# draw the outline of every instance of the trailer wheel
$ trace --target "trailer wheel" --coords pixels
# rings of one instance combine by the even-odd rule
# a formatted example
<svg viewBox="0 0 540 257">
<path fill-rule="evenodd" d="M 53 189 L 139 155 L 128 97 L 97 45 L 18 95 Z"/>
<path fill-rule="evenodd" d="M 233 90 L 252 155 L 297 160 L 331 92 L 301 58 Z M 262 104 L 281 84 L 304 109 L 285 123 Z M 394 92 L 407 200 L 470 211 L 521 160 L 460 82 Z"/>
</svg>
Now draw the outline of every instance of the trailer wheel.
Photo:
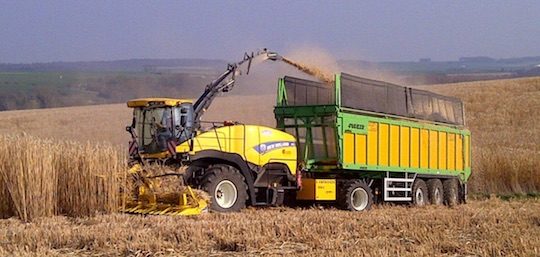
<svg viewBox="0 0 540 257">
<path fill-rule="evenodd" d="M 247 199 L 247 186 L 244 178 L 236 168 L 228 165 L 220 165 L 212 165 L 207 169 L 201 181 L 201 188 L 210 195 L 211 199 L 210 209 L 219 212 L 233 212 L 241 210 L 245 207 Z"/>
<path fill-rule="evenodd" d="M 444 201 L 443 185 L 440 179 L 429 179 L 427 182 L 428 193 L 430 201 L 431 204 L 436 205 L 442 205 Z"/>
<path fill-rule="evenodd" d="M 412 191 L 413 194 L 412 197 L 412 204 L 415 206 L 425 206 L 429 201 L 428 193 L 428 189 L 426 184 L 423 179 L 419 179 L 418 178 L 414 181 Z"/>
<path fill-rule="evenodd" d="M 444 204 L 450 206 L 454 206 L 458 204 L 459 202 L 459 187 L 458 180 L 456 179 L 447 179 L 443 181 L 444 197 Z"/>
<path fill-rule="evenodd" d="M 345 210 L 354 211 L 362 211 L 369 210 L 373 203 L 373 194 L 371 188 L 364 181 L 356 180 L 350 181 L 345 181 L 340 188 L 338 196 L 338 203 L 341 208 Z"/>
</svg>

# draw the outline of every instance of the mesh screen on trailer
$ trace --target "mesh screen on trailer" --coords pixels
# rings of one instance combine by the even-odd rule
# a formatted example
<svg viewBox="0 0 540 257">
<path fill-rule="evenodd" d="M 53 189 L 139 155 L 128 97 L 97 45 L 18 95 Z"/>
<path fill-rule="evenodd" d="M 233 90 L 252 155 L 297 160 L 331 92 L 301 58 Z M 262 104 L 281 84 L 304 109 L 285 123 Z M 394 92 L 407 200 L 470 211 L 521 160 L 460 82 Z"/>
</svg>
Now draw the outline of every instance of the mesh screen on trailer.
<svg viewBox="0 0 540 257">
<path fill-rule="evenodd" d="M 368 79 L 342 73 L 341 76 L 341 96 L 342 106 L 356 109 L 422 119 L 445 123 L 463 125 L 463 107 L 462 102 L 458 99 L 433 93 L 428 91 L 404 87 L 385 82 Z"/>
<path fill-rule="evenodd" d="M 437 94 L 424 90 L 414 89 L 380 81 L 359 77 L 344 73 L 341 73 L 341 106 L 355 109 L 421 119 L 451 124 L 463 125 L 464 123 L 462 102 L 457 98 Z M 287 97 L 287 105 L 291 106 L 314 105 L 335 105 L 335 87 L 318 82 L 285 76 L 284 79 Z"/>
<path fill-rule="evenodd" d="M 331 105 L 335 104 L 335 91 L 334 87 L 318 82 L 312 81 L 291 77 L 286 76 L 284 79 L 287 97 L 287 104 L 291 106 L 310 105 Z"/>
<path fill-rule="evenodd" d="M 397 115 L 403 116 L 407 116 L 407 105 L 405 95 L 405 88 L 403 87 L 380 81 L 371 80 L 342 73 L 341 78 L 341 96 L 342 106 L 351 108 Z"/>
<path fill-rule="evenodd" d="M 411 117 L 435 121 L 445 123 L 457 124 L 464 125 L 463 115 L 462 102 L 457 99 L 432 93 L 427 91 L 408 88 L 408 92 L 407 96 L 410 101 L 409 113 Z"/>
</svg>

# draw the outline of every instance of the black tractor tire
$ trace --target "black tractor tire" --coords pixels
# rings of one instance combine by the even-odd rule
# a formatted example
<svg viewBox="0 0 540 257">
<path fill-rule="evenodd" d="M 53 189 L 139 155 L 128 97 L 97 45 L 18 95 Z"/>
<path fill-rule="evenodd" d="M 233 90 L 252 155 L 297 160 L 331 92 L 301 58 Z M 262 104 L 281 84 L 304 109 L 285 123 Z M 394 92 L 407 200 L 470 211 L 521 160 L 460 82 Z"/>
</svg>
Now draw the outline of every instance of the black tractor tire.
<svg viewBox="0 0 540 257">
<path fill-rule="evenodd" d="M 370 210 L 372 206 L 374 201 L 374 197 L 371 189 L 368 184 L 361 180 L 344 180 L 341 184 L 338 190 L 338 195 L 337 199 L 338 205 L 341 209 L 352 211 L 365 211 Z"/>
<path fill-rule="evenodd" d="M 443 181 L 444 199 L 444 204 L 450 206 L 454 206 L 458 204 L 459 204 L 459 183 L 457 179 L 447 179 Z"/>
<path fill-rule="evenodd" d="M 427 186 L 424 180 L 422 179 L 416 178 L 413 184 L 412 191 L 412 205 L 417 206 L 424 206 L 428 204 L 429 202 L 429 195 Z"/>
<path fill-rule="evenodd" d="M 241 174 L 239 170 L 234 167 L 229 165 L 220 164 L 218 165 L 213 165 L 207 168 L 203 177 L 200 183 L 200 188 L 209 194 L 211 199 L 210 210 L 218 212 L 235 212 L 239 211 L 245 207 L 248 198 L 247 187 L 244 176 Z"/>
<path fill-rule="evenodd" d="M 443 185 L 440 179 L 429 179 L 427 182 L 428 194 L 430 201 L 431 204 L 436 205 L 442 205 L 444 202 L 444 196 Z"/>
</svg>

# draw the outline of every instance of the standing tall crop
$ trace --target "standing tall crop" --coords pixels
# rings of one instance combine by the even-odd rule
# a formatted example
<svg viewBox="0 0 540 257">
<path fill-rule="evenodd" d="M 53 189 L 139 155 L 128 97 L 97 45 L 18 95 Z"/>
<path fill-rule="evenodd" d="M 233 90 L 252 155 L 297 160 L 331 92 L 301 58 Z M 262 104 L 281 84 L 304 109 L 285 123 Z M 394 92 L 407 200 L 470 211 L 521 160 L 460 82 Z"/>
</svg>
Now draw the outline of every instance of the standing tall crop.
<svg viewBox="0 0 540 257">
<path fill-rule="evenodd" d="M 2 137 L 0 145 L 0 173 L 2 178 L 4 191 L 3 196 L 7 193 L 8 199 L 4 199 L 0 202 L 7 202 L 12 209 L 7 211 L 18 216 L 22 219 L 26 221 L 38 216 L 50 216 L 56 213 L 55 191 L 57 184 L 56 173 L 53 167 L 53 155 L 50 149 L 51 141 L 39 141 L 31 137 L 19 136 L 14 137 Z"/>
<path fill-rule="evenodd" d="M 23 220 L 28 221 L 36 217 L 60 214 L 72 216 L 84 216 L 99 213 L 113 212 L 118 208 L 120 187 L 123 182 L 121 174 L 125 171 L 122 154 L 113 147 L 104 145 L 80 144 L 69 142 L 57 143 L 28 136 L 0 136 L 0 207 L 0 217 L 17 216 Z"/>
</svg>

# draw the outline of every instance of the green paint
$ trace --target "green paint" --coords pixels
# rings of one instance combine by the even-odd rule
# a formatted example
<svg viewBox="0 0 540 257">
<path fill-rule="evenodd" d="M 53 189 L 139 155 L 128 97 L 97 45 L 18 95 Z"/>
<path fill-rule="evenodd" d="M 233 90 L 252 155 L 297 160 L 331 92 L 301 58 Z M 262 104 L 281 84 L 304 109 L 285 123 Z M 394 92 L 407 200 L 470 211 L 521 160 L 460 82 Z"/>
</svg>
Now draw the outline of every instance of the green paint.
<svg viewBox="0 0 540 257">
<path fill-rule="evenodd" d="M 433 130 L 461 135 L 470 137 L 470 132 L 466 129 L 451 125 L 379 113 L 370 112 L 348 108 L 341 106 L 341 74 L 335 74 L 335 105 L 316 105 L 288 106 L 286 102 L 287 96 L 284 80 L 280 79 L 278 86 L 278 92 L 277 103 L 274 111 L 279 129 L 289 131 L 293 130 L 297 138 L 301 137 L 305 142 L 298 142 L 299 152 L 308 170 L 314 172 L 335 172 L 341 170 L 349 172 L 359 172 L 361 176 L 373 178 L 383 176 L 384 172 L 414 172 L 420 174 L 459 176 L 463 181 L 467 181 L 471 173 L 470 167 L 460 171 L 441 169 L 408 168 L 391 166 L 347 164 L 343 162 L 343 143 L 344 133 L 367 134 L 369 122 L 384 123 L 391 125 L 402 126 L 413 128 Z M 327 127 L 334 131 L 333 135 L 328 135 L 324 129 L 322 134 L 323 140 L 318 140 L 319 148 L 322 144 L 326 153 L 322 156 L 316 156 L 314 152 L 315 147 L 314 130 Z M 304 129 L 306 133 L 302 136 L 298 133 Z M 335 151 L 335 156 L 329 154 L 330 150 Z M 331 122 L 322 122 L 330 117 Z M 329 149 L 333 145 L 335 149 Z M 471 155 L 469 159 L 472 165 Z"/>
</svg>

